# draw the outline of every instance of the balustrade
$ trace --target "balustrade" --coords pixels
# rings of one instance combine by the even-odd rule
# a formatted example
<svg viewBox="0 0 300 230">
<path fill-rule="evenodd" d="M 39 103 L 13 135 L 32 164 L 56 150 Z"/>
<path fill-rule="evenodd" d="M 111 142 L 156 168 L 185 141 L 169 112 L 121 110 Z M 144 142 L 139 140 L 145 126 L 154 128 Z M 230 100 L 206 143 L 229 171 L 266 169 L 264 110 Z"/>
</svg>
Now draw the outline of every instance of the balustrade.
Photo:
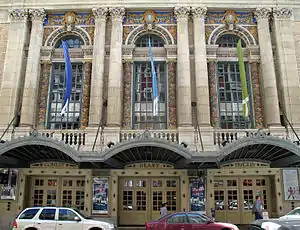
<svg viewBox="0 0 300 230">
<path fill-rule="evenodd" d="M 179 135 L 178 135 L 177 131 L 159 130 L 155 131 L 148 131 L 147 133 L 148 137 L 156 138 L 166 140 L 171 142 L 178 143 L 179 139 Z M 126 130 L 127 131 L 121 131 L 120 136 L 120 142 L 129 140 L 137 138 L 141 138 L 145 135 L 145 131 L 141 131 L 135 130 L 130 131 Z"/>
</svg>

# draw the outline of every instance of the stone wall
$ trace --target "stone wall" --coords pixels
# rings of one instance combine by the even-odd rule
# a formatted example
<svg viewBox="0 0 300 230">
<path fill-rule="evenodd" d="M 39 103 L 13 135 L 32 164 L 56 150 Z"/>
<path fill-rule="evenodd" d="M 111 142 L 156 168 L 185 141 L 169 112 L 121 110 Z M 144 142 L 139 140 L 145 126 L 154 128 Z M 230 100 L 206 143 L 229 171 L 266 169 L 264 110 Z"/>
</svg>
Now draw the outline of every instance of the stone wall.
<svg viewBox="0 0 300 230">
<path fill-rule="evenodd" d="M 4 63 L 6 50 L 7 44 L 8 32 L 9 24 L 3 23 L 4 24 L 0 24 L 0 86 L 1 88 L 2 80 L 3 69 Z"/>
<path fill-rule="evenodd" d="M 296 50 L 296 54 L 298 67 L 298 74 L 300 78 L 300 21 L 296 21 L 298 22 L 294 22 L 294 38 Z"/>
</svg>

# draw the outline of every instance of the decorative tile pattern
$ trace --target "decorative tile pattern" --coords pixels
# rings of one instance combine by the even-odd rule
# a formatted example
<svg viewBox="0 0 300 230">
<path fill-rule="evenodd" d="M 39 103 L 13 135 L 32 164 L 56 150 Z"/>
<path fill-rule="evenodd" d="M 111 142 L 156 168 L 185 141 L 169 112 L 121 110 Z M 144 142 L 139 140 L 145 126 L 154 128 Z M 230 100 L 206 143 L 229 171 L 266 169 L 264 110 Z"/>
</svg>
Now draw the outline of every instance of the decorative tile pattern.
<svg viewBox="0 0 300 230">
<path fill-rule="evenodd" d="M 123 24 L 127 25 L 136 24 L 143 24 L 144 22 L 144 13 L 146 12 L 127 12 L 124 19 Z M 157 24 L 176 24 L 176 19 L 174 16 L 173 12 L 160 12 L 154 11 Z"/>
<path fill-rule="evenodd" d="M 171 61 L 167 63 L 168 67 L 168 121 L 169 129 L 176 129 L 177 127 L 177 123 L 176 104 L 176 63 Z"/>
<path fill-rule="evenodd" d="M 263 128 L 264 121 L 263 114 L 263 106 L 261 93 L 260 88 L 260 84 L 259 67 L 259 63 L 257 62 L 252 62 L 251 64 L 250 62 L 251 74 L 252 89 L 253 97 L 254 110 L 255 118 L 255 128 Z"/>
<path fill-rule="evenodd" d="M 123 129 L 131 129 L 131 107 L 132 109 L 131 102 L 131 88 L 132 66 L 132 62 L 130 61 L 126 61 L 124 64 L 123 87 L 124 85 L 123 92 L 123 110 L 122 125 Z"/>
<path fill-rule="evenodd" d="M 38 110 L 37 125 L 39 128 L 45 128 L 46 123 L 47 103 L 48 97 L 49 85 L 51 70 L 51 64 L 49 63 L 43 63 L 42 66 L 41 70 L 41 74 L 39 86 L 38 106 Z"/>
<path fill-rule="evenodd" d="M 87 61 L 84 65 L 84 80 L 83 89 L 82 108 L 81 127 L 83 129 L 87 127 L 88 126 L 89 116 L 90 97 L 91 78 L 92 64 L 88 62 Z"/>
<path fill-rule="evenodd" d="M 44 23 L 44 26 L 62 26 L 64 22 L 65 18 L 65 14 L 64 13 L 60 13 L 58 14 L 51 14 L 47 15 L 46 19 Z M 94 25 L 94 18 L 92 13 L 77 13 L 76 16 L 76 20 L 75 24 L 78 25 L 85 25 L 83 26 L 90 25 Z"/>
<path fill-rule="evenodd" d="M 209 37 L 215 28 L 217 28 L 217 25 L 206 25 L 205 28 L 205 34 L 206 42 L 208 42 Z"/>
<path fill-rule="evenodd" d="M 218 102 L 218 96 L 217 83 L 218 85 L 217 78 L 217 63 L 214 61 L 210 61 L 208 64 L 208 69 L 209 85 L 210 105 L 211 127 L 218 128 L 219 126 L 219 121 Z"/>
<path fill-rule="evenodd" d="M 55 27 L 47 27 L 49 28 L 44 28 L 43 43 L 44 45 L 47 39 L 54 30 L 58 28 Z"/>
<path fill-rule="evenodd" d="M 254 16 L 253 12 L 235 12 L 236 16 L 237 16 L 238 20 L 237 24 L 241 24 L 256 25 L 256 20 L 254 17 Z M 207 15 L 206 20 L 206 24 L 222 24 L 224 23 L 225 15 L 225 11 L 221 11 L 223 12 L 208 12 Z"/>
</svg>

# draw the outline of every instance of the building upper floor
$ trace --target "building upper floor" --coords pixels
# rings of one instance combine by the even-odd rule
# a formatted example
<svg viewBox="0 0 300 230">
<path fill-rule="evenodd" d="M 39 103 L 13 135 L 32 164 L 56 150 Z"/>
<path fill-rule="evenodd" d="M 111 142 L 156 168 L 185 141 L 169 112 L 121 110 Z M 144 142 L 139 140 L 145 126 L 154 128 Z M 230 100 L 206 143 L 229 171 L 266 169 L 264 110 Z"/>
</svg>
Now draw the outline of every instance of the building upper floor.
<svg viewBox="0 0 300 230">
<path fill-rule="evenodd" d="M 290 123 L 298 132 L 300 121 L 300 87 L 298 70 L 300 34 L 297 33 L 298 23 L 293 12 L 297 12 L 297 5 L 268 5 L 262 7 L 250 6 L 246 8 L 200 6 L 172 6 L 137 9 L 129 6 L 97 6 L 83 8 L 83 4 L 73 7 L 59 5 L 56 10 L 54 3 L 48 3 L 39 9 L 40 0 L 32 9 L 33 3 L 26 1 L 25 5 L 15 4 L 13 8 L 2 5 L 7 18 L 0 26 L 3 32 L 1 38 L 0 77 L 1 81 L 0 102 L 0 122 L 3 133 L 10 123 L 17 127 L 13 131 L 15 137 L 34 130 L 63 139 L 71 136 L 82 143 L 87 141 L 90 149 L 94 144 L 94 139 L 106 147 L 109 142 L 118 142 L 134 137 L 148 129 L 152 135 L 180 143 L 185 142 L 193 149 L 201 148 L 212 150 L 221 146 L 224 141 L 237 139 L 261 128 L 275 135 L 296 141 L 295 133 L 292 133 Z M 66 114 L 61 115 L 66 85 L 64 56 L 62 40 L 68 43 L 72 66 L 72 94 Z M 156 75 L 158 94 L 158 113 L 154 115 L 153 84 L 153 69 Z M 237 44 L 241 40 L 245 75 L 241 73 L 241 66 L 238 59 Z M 149 42 L 153 55 L 153 67 L 151 65 Z M 9 140 L 12 136 L 11 130 L 5 134 Z M 248 109 L 246 117 L 244 107 L 245 103 Z M 243 91 L 243 77 L 246 81 Z"/>
</svg>

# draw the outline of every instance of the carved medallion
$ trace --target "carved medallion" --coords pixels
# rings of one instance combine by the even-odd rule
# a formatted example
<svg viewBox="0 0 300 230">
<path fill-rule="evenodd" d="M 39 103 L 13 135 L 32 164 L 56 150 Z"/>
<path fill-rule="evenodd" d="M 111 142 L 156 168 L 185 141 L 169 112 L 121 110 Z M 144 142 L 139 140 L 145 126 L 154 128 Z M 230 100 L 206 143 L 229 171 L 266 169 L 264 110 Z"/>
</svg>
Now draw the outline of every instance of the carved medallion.
<svg viewBox="0 0 300 230">
<path fill-rule="evenodd" d="M 157 21 L 156 15 L 154 11 L 152 10 L 149 10 L 145 11 L 145 12 L 143 16 L 143 23 L 145 24 L 145 28 L 148 30 L 151 30 Z"/>
<path fill-rule="evenodd" d="M 236 13 L 234 12 L 236 11 L 231 10 L 227 10 L 224 15 L 223 20 L 222 18 L 222 23 L 226 24 L 227 28 L 227 29 L 232 30 L 233 30 L 235 26 L 238 22 L 238 18 Z"/>
<path fill-rule="evenodd" d="M 64 17 L 63 23 L 62 23 L 65 27 L 67 31 L 71 31 L 74 27 L 76 23 L 76 14 L 73 12 L 67 12 Z"/>
</svg>

